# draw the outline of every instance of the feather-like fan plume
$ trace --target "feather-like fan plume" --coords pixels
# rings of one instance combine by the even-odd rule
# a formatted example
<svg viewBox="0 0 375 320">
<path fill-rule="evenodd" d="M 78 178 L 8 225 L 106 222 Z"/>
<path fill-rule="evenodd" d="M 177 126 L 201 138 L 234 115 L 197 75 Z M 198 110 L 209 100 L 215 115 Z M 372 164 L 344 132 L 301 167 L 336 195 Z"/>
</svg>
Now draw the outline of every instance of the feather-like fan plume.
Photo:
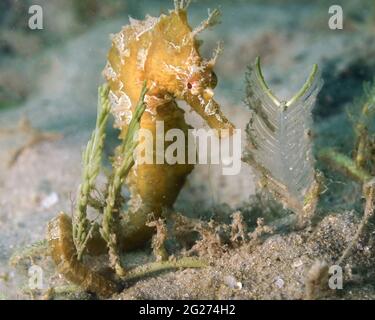
<svg viewBox="0 0 375 320">
<path fill-rule="evenodd" d="M 312 116 L 311 111 L 323 82 L 320 77 L 317 65 L 315 65 L 308 79 L 299 92 L 288 101 L 282 101 L 276 98 L 265 82 L 260 65 L 260 60 L 258 57 L 254 64 L 249 67 L 246 77 L 247 84 L 246 93 L 246 102 L 252 111 L 252 115 L 247 127 L 247 135 L 249 144 L 245 160 L 254 167 L 261 176 L 260 182 L 280 201 L 287 207 L 297 213 L 299 219 L 302 224 L 313 215 L 318 195 L 318 185 L 314 168 L 314 161 L 312 153 L 311 132 Z"/>
</svg>

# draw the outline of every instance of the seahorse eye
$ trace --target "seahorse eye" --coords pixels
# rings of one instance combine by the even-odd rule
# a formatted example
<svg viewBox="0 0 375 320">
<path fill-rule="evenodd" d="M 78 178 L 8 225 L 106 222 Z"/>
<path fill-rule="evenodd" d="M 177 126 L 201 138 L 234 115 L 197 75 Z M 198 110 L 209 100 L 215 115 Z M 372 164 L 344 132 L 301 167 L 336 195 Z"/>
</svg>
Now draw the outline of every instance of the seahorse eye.
<svg viewBox="0 0 375 320">
<path fill-rule="evenodd" d="M 187 87 L 189 90 L 192 89 L 193 86 L 192 85 L 189 81 L 187 84 Z"/>
<path fill-rule="evenodd" d="M 218 81 L 217 76 L 215 73 L 215 72 L 212 71 L 211 73 L 211 77 L 210 82 L 209 84 L 210 88 L 214 89 L 217 85 Z"/>
</svg>

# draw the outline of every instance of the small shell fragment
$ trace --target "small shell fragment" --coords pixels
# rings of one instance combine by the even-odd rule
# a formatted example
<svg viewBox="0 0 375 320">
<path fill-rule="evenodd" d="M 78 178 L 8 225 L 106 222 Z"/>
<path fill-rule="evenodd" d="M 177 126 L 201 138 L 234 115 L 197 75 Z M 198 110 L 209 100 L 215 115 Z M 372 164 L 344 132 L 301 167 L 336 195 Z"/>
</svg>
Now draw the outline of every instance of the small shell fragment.
<svg viewBox="0 0 375 320">
<path fill-rule="evenodd" d="M 241 290 L 242 288 L 242 283 L 238 281 L 237 280 L 235 277 L 229 275 L 224 277 L 224 282 L 229 288 L 233 289 L 237 289 Z"/>
</svg>

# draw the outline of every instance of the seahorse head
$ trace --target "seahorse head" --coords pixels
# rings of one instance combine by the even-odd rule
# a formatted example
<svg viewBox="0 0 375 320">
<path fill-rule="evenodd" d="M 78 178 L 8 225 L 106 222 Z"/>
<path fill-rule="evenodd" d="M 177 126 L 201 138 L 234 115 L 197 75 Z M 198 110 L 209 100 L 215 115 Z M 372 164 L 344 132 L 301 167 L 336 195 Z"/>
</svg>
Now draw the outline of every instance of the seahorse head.
<svg viewBox="0 0 375 320">
<path fill-rule="evenodd" d="M 210 14 L 209 18 L 194 30 L 188 24 L 186 7 L 177 7 L 168 14 L 163 14 L 157 18 L 148 16 L 142 21 L 130 19 L 130 24 L 122 28 L 120 32 L 112 36 L 112 46 L 109 53 L 107 65 L 103 73 L 109 83 L 111 90 L 110 95 L 114 108 L 117 126 L 121 127 L 129 122 L 131 117 L 131 112 L 139 96 L 143 80 L 147 81 L 149 91 L 146 98 L 148 111 L 155 112 L 158 105 L 162 104 L 171 99 L 184 99 L 199 114 L 204 118 L 211 127 L 218 129 L 227 128 L 231 130 L 232 126 L 222 114 L 218 105 L 213 98 L 217 79 L 213 70 L 216 60 L 216 56 L 208 60 L 201 57 L 199 50 L 200 43 L 197 38 L 197 34 L 211 24 L 217 15 L 217 10 Z"/>
<path fill-rule="evenodd" d="M 161 16 L 159 22 L 155 27 L 153 40 L 154 45 L 150 47 L 149 56 L 146 66 L 149 78 L 156 87 L 163 88 L 174 95 L 177 99 L 185 99 L 185 95 L 204 95 L 206 90 L 208 95 L 213 95 L 211 88 L 215 82 L 215 76 L 213 72 L 213 64 L 200 56 L 199 49 L 199 42 L 196 38 L 196 33 L 189 26 L 187 20 L 187 14 L 185 10 L 172 11 L 168 16 Z"/>
</svg>

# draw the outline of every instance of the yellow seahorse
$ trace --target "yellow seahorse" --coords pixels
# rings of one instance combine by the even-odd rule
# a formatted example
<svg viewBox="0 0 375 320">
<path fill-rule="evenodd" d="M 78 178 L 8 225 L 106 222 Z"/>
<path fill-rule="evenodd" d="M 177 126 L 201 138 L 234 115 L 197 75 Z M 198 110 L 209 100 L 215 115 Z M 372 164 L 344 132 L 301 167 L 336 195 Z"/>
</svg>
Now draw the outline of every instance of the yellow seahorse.
<svg viewBox="0 0 375 320">
<path fill-rule="evenodd" d="M 188 1 L 176 0 L 174 9 L 158 17 L 146 16 L 145 20 L 141 21 L 130 19 L 130 24 L 123 27 L 119 33 L 112 35 L 112 45 L 108 54 L 108 60 L 103 74 L 110 87 L 109 95 L 112 105 L 112 112 L 115 118 L 115 126 L 121 130 L 120 137 L 124 137 L 142 88 L 143 80 L 147 81 L 148 90 L 145 100 L 147 107 L 141 121 L 141 128 L 150 130 L 153 134 L 154 164 L 139 164 L 134 166 L 127 180 L 127 184 L 131 192 L 130 212 L 125 216 L 124 246 L 129 247 L 143 243 L 151 234 L 152 229 L 146 226 L 147 215 L 152 212 L 156 217 L 160 215 L 163 209 L 172 207 L 188 175 L 194 169 L 192 164 L 156 164 L 155 153 L 156 121 L 164 121 L 164 132 L 176 128 L 182 130 L 186 138 L 189 127 L 184 118 L 184 111 L 178 107 L 176 100 L 185 100 L 207 123 L 210 127 L 218 130 L 225 129 L 231 134 L 234 128 L 221 112 L 219 106 L 213 97 L 217 80 L 213 70 L 216 61 L 217 53 L 209 60 L 203 59 L 198 51 L 200 43 L 197 37 L 198 33 L 213 24 L 218 16 L 217 10 L 210 13 L 208 19 L 194 30 L 189 26 L 187 18 Z"/>
</svg>

